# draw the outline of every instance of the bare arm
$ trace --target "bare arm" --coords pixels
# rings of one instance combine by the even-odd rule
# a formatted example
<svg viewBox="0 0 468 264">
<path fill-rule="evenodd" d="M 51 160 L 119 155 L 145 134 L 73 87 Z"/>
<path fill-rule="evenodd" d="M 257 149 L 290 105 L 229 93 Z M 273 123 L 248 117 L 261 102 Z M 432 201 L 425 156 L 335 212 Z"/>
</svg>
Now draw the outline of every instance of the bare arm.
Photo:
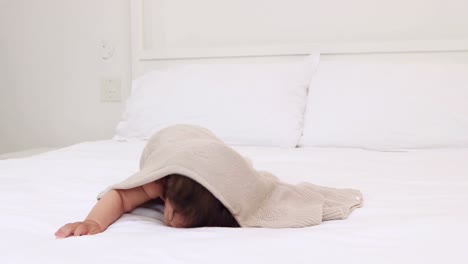
<svg viewBox="0 0 468 264">
<path fill-rule="evenodd" d="M 58 238 L 64 238 L 70 236 L 90 235 L 102 232 L 110 225 L 118 219 L 123 213 L 130 212 L 138 206 L 152 199 L 161 197 L 162 193 L 162 180 L 157 180 L 159 181 L 149 183 L 142 186 L 124 190 L 112 190 L 106 193 L 97 203 L 83 222 L 76 222 L 67 224 L 58 230 L 54 235 Z"/>
</svg>

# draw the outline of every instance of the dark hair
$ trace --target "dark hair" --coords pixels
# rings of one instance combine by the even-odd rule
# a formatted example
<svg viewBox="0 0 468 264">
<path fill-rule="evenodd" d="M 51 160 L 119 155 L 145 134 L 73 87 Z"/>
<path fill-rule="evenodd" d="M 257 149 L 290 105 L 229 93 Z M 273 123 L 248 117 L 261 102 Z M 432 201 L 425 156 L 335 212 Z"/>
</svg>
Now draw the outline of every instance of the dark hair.
<svg viewBox="0 0 468 264">
<path fill-rule="evenodd" d="M 207 226 L 216 227 L 239 227 L 239 224 L 228 210 L 213 194 L 200 184 L 188 177 L 176 174 L 173 174 L 166 177 L 164 189 L 164 197 L 169 200 L 174 209 L 174 213 L 180 214 L 184 219 L 185 227 L 203 227 Z"/>
</svg>

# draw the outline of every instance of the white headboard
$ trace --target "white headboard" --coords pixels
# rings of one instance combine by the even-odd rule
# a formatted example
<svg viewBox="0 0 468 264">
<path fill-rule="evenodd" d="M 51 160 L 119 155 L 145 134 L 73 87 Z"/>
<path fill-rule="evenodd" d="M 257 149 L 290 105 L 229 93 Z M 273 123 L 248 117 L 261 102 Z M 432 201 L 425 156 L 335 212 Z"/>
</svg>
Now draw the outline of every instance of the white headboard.
<svg viewBox="0 0 468 264">
<path fill-rule="evenodd" d="M 274 57 L 286 60 L 318 50 L 323 54 L 331 57 L 352 54 L 376 54 L 401 53 L 400 57 L 409 58 L 421 58 L 427 61 L 427 56 L 415 53 L 428 52 L 434 57 L 452 60 L 462 57 L 466 62 L 468 47 L 468 20 L 466 16 L 468 1 L 464 0 L 355 0 L 351 1 L 335 0 L 237 0 L 233 1 L 221 0 L 131 0 L 132 58 L 132 76 L 135 78 L 152 69 L 189 61 L 247 60 L 255 56 L 267 61 Z M 448 57 L 439 53 L 450 53 Z"/>
</svg>

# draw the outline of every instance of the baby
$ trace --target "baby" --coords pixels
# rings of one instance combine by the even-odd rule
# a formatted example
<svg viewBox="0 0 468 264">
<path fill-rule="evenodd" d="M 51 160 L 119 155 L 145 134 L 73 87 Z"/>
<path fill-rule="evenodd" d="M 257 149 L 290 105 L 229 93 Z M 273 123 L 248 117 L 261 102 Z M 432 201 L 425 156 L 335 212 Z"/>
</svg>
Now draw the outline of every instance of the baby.
<svg viewBox="0 0 468 264">
<path fill-rule="evenodd" d="M 173 174 L 153 182 L 141 186 L 126 190 L 122 189 L 112 190 L 108 192 L 99 200 L 84 221 L 66 224 L 55 233 L 56 238 L 63 238 L 71 236 L 91 235 L 103 232 L 110 225 L 118 219 L 123 214 L 131 211 L 141 205 L 152 200 L 161 199 L 164 203 L 164 221 L 167 226 L 182 228 L 207 226 L 228 227 L 239 227 L 239 225 L 231 214 L 222 203 L 218 200 L 205 188 L 201 185 L 187 177 L 177 174 Z"/>
<path fill-rule="evenodd" d="M 255 170 L 252 163 L 223 142 L 210 131 L 201 127 L 189 125 L 176 125 L 162 129 L 149 140 L 140 158 L 140 170 L 126 179 L 109 187 L 98 196 L 99 200 L 84 221 L 66 224 L 54 234 L 59 238 L 96 234 L 102 232 L 122 215 L 147 202 L 159 201 L 164 203 L 164 224 L 173 227 L 203 227 L 207 226 L 228 227 L 257 227 L 278 228 L 301 227 L 317 225 L 323 221 L 345 219 L 353 210 L 362 206 L 362 195 L 360 191 L 352 189 L 337 189 L 319 186 L 308 183 L 301 183 L 294 185 L 282 182 L 274 175 L 268 172 Z"/>
</svg>

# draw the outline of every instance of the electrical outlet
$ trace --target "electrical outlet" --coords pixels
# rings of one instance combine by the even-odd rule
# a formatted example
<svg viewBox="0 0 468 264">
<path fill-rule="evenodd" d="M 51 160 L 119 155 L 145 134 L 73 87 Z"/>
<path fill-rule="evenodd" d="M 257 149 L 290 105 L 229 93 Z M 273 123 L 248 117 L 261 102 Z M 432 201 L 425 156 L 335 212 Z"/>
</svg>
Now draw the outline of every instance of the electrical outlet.
<svg viewBox="0 0 468 264">
<path fill-rule="evenodd" d="M 121 101 L 121 80 L 119 79 L 102 79 L 101 82 L 101 102 L 117 102 Z"/>
</svg>

